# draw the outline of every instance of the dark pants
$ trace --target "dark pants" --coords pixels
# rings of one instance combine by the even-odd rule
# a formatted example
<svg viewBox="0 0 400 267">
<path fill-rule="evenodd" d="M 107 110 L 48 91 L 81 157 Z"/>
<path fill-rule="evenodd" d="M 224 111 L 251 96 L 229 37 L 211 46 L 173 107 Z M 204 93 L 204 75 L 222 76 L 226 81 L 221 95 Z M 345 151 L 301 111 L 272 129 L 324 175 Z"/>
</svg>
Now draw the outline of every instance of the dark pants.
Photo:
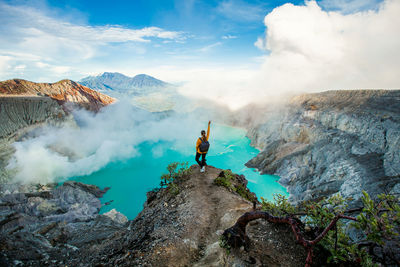
<svg viewBox="0 0 400 267">
<path fill-rule="evenodd" d="M 203 154 L 196 152 L 196 160 L 200 167 L 201 169 L 202 167 L 207 165 L 206 162 L 206 153 Z M 201 161 L 199 160 L 201 155 L 202 159 Z"/>
</svg>

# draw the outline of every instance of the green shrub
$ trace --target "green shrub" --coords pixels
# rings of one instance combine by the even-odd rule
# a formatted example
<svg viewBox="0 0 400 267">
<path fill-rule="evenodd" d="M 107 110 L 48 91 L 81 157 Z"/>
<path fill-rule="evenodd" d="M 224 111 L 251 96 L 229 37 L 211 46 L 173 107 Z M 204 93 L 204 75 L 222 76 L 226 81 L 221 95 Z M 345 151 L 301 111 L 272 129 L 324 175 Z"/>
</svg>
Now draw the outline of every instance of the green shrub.
<svg viewBox="0 0 400 267">
<path fill-rule="evenodd" d="M 166 186 L 168 188 L 168 192 L 173 193 L 171 194 L 175 195 L 179 194 L 180 190 L 179 186 L 178 185 L 181 181 L 190 175 L 191 171 L 191 170 L 188 166 L 188 162 L 178 163 L 180 162 L 171 162 L 167 167 L 168 173 L 162 175 L 160 179 L 161 179 L 160 185 L 162 186 Z"/>
<path fill-rule="evenodd" d="M 225 187 L 230 190 L 233 190 L 234 188 L 233 184 L 231 183 L 234 181 L 234 177 L 233 173 L 229 170 L 224 170 L 222 176 L 221 174 L 214 180 L 214 184 Z"/>
<path fill-rule="evenodd" d="M 221 173 L 214 181 L 214 184 L 225 187 L 229 190 L 237 193 L 242 197 L 252 202 L 256 201 L 256 197 L 249 191 L 247 189 L 245 186 L 237 182 L 235 178 L 235 174 L 233 174 L 231 170 L 224 170 L 222 175 Z"/>
<path fill-rule="evenodd" d="M 364 205 L 362 212 L 357 217 L 357 222 L 353 223 L 353 226 L 358 229 L 363 230 L 366 234 L 366 240 L 374 242 L 381 246 L 384 245 L 386 240 L 390 240 L 395 236 L 399 236 L 400 216 L 400 206 L 397 199 L 392 195 L 379 194 L 378 199 L 378 206 L 369 196 L 366 192 L 363 192 L 362 200 Z"/>
<path fill-rule="evenodd" d="M 274 194 L 273 199 L 274 197 L 274 201 L 270 202 L 261 197 L 262 206 L 262 210 L 269 212 L 271 215 L 276 216 L 285 216 L 288 214 L 292 214 L 298 211 L 298 209 L 290 204 L 286 196 L 284 196 L 280 194 Z"/>
<path fill-rule="evenodd" d="M 217 177 L 214 181 L 215 184 L 221 186 L 225 187 L 229 189 L 233 188 L 232 187 L 232 184 L 230 180 L 224 177 Z"/>
<path fill-rule="evenodd" d="M 252 202 L 255 201 L 256 201 L 256 197 L 242 185 L 240 184 L 235 186 L 234 191 L 236 192 L 241 196 L 246 199 Z"/>
<path fill-rule="evenodd" d="M 227 179 L 233 181 L 235 178 L 235 174 L 233 174 L 231 170 L 224 170 L 224 174 Z"/>
<path fill-rule="evenodd" d="M 395 251 L 388 252 L 388 255 L 370 255 L 368 248 L 373 247 L 377 247 L 383 249 L 385 246 L 387 252 L 387 242 L 392 242 L 392 248 L 400 245 L 398 239 L 400 227 L 400 211 L 399 200 L 392 195 L 380 194 L 377 200 L 372 200 L 366 192 L 363 192 L 362 202 L 363 206 L 359 214 L 356 218 L 357 220 L 346 226 L 342 219 L 337 221 L 336 225 L 319 243 L 325 250 L 329 252 L 328 263 L 357 265 L 366 266 L 378 266 L 376 262 L 383 262 L 383 264 L 392 264 L 396 262 L 391 255 L 396 255 Z M 319 201 L 309 201 L 295 207 L 289 203 L 285 196 L 279 195 L 274 195 L 274 202 L 267 201 L 262 198 L 262 209 L 272 215 L 281 217 L 290 215 L 300 217 L 305 229 L 317 236 L 329 225 L 336 215 L 346 213 L 348 206 L 347 202 L 351 199 L 344 199 L 340 194 L 336 194 L 327 199 L 323 199 Z M 354 241 L 347 234 L 351 228 L 361 230 L 364 234 L 365 239 Z M 368 243 L 369 246 L 360 245 Z M 398 243 L 393 247 L 393 242 Z"/>
<path fill-rule="evenodd" d="M 177 184 L 173 183 L 169 183 L 167 189 L 168 187 L 168 192 L 175 196 L 179 194 L 180 190 L 179 186 Z"/>
<path fill-rule="evenodd" d="M 181 162 L 183 163 L 175 162 L 171 162 L 167 167 L 168 173 L 164 174 L 162 174 L 161 179 L 161 186 L 166 186 L 170 183 L 176 183 L 183 179 L 189 175 L 190 175 L 191 170 L 188 166 L 188 162 Z"/>
</svg>

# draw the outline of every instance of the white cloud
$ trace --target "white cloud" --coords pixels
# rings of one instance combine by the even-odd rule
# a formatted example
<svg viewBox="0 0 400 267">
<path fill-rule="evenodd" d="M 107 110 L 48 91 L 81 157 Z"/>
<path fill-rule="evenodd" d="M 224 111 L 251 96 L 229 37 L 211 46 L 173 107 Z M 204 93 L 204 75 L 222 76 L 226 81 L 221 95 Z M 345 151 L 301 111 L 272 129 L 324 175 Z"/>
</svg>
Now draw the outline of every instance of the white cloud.
<svg viewBox="0 0 400 267">
<path fill-rule="evenodd" d="M 4 56 L 0 55 L 0 72 L 5 72 L 8 68 L 9 70 L 9 62 L 11 59 L 12 58 L 8 56 Z"/>
<path fill-rule="evenodd" d="M 258 37 L 256 43 L 255 41 L 254 45 L 261 50 L 267 50 L 264 38 L 262 37 Z"/>
<path fill-rule="evenodd" d="M 25 69 L 26 67 L 26 65 L 18 65 L 14 67 L 14 70 L 19 71 L 21 71 Z"/>
<path fill-rule="evenodd" d="M 212 44 L 211 44 L 203 47 L 198 50 L 200 52 L 205 53 L 210 51 L 216 47 L 220 46 L 221 45 L 223 44 L 221 42 L 217 42 Z"/>
<path fill-rule="evenodd" d="M 112 43 L 133 41 L 136 42 L 150 42 L 150 38 L 171 39 L 179 39 L 183 37 L 181 32 L 167 31 L 157 27 L 147 27 L 140 29 L 131 29 L 116 25 L 97 26 L 79 25 L 57 19 L 50 17 L 38 10 L 29 7 L 21 6 L 12 6 L 5 4 L 0 4 L 2 17 L 1 21 L 3 26 L 11 27 L 18 32 L 25 35 L 16 37 L 22 37 L 29 36 L 34 37 L 38 34 L 50 35 L 59 38 L 65 38 L 69 40 L 75 40 L 84 43 L 94 42 L 95 43 Z"/>
<path fill-rule="evenodd" d="M 162 40 L 181 41 L 185 39 L 184 33 L 166 30 L 156 27 L 148 27 L 140 29 L 133 29 L 115 25 L 96 26 L 80 25 L 47 15 L 45 11 L 26 6 L 15 6 L 0 2 L 0 56 L 11 58 L 9 64 L 14 65 L 26 65 L 26 72 L 34 72 L 36 67 L 44 68 L 48 67 L 48 77 L 56 76 L 67 72 L 67 65 L 71 70 L 74 65 L 96 58 L 108 56 L 124 43 L 133 43 L 131 53 L 143 54 L 146 50 L 143 46 L 147 43 L 154 42 L 162 42 Z M 0 78 L 7 75 L 2 72 Z"/>
<path fill-rule="evenodd" d="M 251 102 L 254 102 L 253 88 L 249 88 L 250 83 L 255 77 L 255 73 L 254 69 L 242 67 L 231 68 L 223 67 L 225 68 L 203 69 L 192 70 L 191 72 L 187 72 L 185 76 L 189 81 L 180 88 L 180 92 L 188 97 L 201 98 L 213 101 L 233 109 L 237 109 Z"/>
<path fill-rule="evenodd" d="M 378 11 L 371 11 L 345 15 L 335 12 L 325 12 L 313 1 L 307 2 L 305 6 L 295 6 L 290 3 L 277 8 L 265 17 L 265 24 L 267 28 L 265 42 L 270 54 L 266 57 L 258 80 L 259 86 L 265 94 L 282 91 L 318 91 L 332 89 L 383 88 L 399 88 L 400 82 L 400 55 L 398 51 L 400 47 L 400 36 L 398 32 L 400 25 L 400 1 L 392 0 L 386 0 Z"/>
<path fill-rule="evenodd" d="M 42 68 L 46 68 L 50 66 L 49 64 L 42 62 L 37 62 L 36 65 L 37 67 Z"/>
<path fill-rule="evenodd" d="M 378 10 L 372 10 L 345 15 L 339 12 L 327 12 L 321 9 L 315 1 L 306 2 L 306 5 L 296 6 L 292 4 L 286 4 L 275 9 L 265 17 L 266 33 L 265 38 L 257 40 L 256 44 L 259 48 L 268 50 L 262 61 L 260 68 L 255 71 L 251 69 L 219 69 L 201 72 L 184 86 L 184 93 L 196 96 L 200 91 L 202 96 L 227 104 L 233 108 L 238 108 L 252 102 L 262 102 L 273 99 L 278 99 L 281 95 L 289 93 L 314 92 L 327 90 L 354 89 L 398 89 L 400 84 L 400 36 L 397 32 L 400 27 L 400 0 L 386 0 Z"/>
<path fill-rule="evenodd" d="M 17 52 L 11 51 L 1 51 L 2 54 L 10 58 L 11 59 L 24 59 L 30 61 L 37 61 L 43 58 L 40 58 L 42 57 L 29 53 L 28 53 L 21 51 Z"/>
<path fill-rule="evenodd" d="M 71 67 L 67 66 L 55 66 L 50 69 L 54 70 L 52 71 L 58 74 L 64 74 L 68 73 L 71 69 Z"/>
<path fill-rule="evenodd" d="M 239 37 L 232 35 L 224 35 L 226 36 L 222 36 L 222 39 L 226 40 L 231 39 L 235 39 Z"/>
</svg>

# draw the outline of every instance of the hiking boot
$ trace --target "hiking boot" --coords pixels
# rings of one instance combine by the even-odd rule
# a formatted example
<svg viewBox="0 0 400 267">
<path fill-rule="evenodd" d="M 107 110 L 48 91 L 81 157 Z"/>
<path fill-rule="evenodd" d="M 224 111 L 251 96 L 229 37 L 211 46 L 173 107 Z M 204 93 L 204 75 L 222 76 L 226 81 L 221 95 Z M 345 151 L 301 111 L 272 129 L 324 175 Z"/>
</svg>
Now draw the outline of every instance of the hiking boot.
<svg viewBox="0 0 400 267">
<path fill-rule="evenodd" d="M 205 172 L 205 167 L 204 165 L 201 169 L 201 172 Z"/>
</svg>

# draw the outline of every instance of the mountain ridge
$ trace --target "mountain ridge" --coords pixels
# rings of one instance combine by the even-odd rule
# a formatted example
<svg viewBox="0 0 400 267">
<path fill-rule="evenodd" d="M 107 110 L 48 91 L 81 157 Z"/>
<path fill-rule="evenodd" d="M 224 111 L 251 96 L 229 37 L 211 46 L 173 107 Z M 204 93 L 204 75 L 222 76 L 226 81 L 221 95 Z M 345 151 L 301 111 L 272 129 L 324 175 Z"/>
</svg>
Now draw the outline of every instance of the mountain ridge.
<svg viewBox="0 0 400 267">
<path fill-rule="evenodd" d="M 161 88 L 170 86 L 170 84 L 145 74 L 139 74 L 133 77 L 130 77 L 120 73 L 116 72 L 105 72 L 95 76 L 89 76 L 84 78 L 79 81 L 82 85 L 89 87 L 93 89 L 106 91 L 109 90 L 125 92 L 127 91 L 148 88 Z"/>
</svg>

